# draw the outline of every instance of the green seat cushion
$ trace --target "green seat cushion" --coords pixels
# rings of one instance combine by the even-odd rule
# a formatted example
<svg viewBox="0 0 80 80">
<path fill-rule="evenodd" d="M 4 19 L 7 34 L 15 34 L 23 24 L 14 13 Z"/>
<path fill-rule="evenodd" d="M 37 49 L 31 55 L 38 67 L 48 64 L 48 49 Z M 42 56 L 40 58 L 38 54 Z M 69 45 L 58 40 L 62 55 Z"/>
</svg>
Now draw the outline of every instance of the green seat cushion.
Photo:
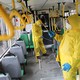
<svg viewBox="0 0 80 80">
<path fill-rule="evenodd" d="M 24 42 L 26 46 L 26 48 L 29 48 L 29 41 L 28 34 L 23 34 L 20 36 L 20 40 L 21 38 Z"/>
</svg>

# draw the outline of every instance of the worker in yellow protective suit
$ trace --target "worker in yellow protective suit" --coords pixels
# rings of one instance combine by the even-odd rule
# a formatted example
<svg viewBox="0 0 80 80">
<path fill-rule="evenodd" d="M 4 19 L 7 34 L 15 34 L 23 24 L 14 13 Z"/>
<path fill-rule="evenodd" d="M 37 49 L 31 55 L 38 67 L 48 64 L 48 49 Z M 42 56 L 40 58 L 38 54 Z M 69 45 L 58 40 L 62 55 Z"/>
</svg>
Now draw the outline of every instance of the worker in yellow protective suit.
<svg viewBox="0 0 80 80">
<path fill-rule="evenodd" d="M 33 40 L 34 48 L 36 59 L 38 59 L 42 58 L 40 56 L 40 49 L 42 51 L 43 55 L 44 56 L 48 56 L 48 54 L 46 54 L 46 50 L 44 44 L 43 43 L 43 39 L 41 37 L 43 36 L 42 31 L 42 26 L 41 28 L 42 22 L 40 19 L 38 20 L 33 24 L 32 29 L 32 34 Z M 36 60 L 36 61 L 37 61 L 38 60 Z"/>
<path fill-rule="evenodd" d="M 60 43 L 63 38 L 63 35 L 57 34 L 57 32 L 54 38 L 54 39 Z M 56 57 L 56 61 L 59 62 L 60 65 L 60 56 L 59 49 L 59 45 L 58 47 L 58 51 L 56 52 L 58 52 Z"/>
<path fill-rule="evenodd" d="M 68 26 L 66 26 L 67 29 L 64 34 L 59 47 L 60 58 L 61 66 L 63 70 L 63 72 L 64 80 L 76 80 L 76 74 L 77 70 L 80 66 L 80 15 L 79 17 L 76 13 L 75 15 L 69 16 L 68 19 Z"/>
</svg>

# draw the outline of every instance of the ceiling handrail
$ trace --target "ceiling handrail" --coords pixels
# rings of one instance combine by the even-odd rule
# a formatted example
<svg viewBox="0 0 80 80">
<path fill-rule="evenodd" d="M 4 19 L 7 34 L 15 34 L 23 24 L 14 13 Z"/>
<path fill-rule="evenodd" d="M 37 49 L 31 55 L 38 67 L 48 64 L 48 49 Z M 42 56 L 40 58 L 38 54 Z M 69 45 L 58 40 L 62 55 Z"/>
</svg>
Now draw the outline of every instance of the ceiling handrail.
<svg viewBox="0 0 80 80">
<path fill-rule="evenodd" d="M 7 23 L 7 27 L 9 31 L 9 34 L 6 34 L 0 35 L 0 41 L 12 39 L 10 38 L 13 38 L 14 34 L 14 28 L 10 20 L 8 15 L 0 3 L 0 16 L 3 20 L 6 25 Z"/>
<path fill-rule="evenodd" d="M 21 21 L 20 26 L 15 26 L 14 29 L 17 30 L 23 30 L 26 26 L 26 24 L 21 15 L 15 8 L 15 4 L 14 0 L 12 0 L 12 5 L 13 9 L 11 11 L 10 16 L 9 16 L 12 21 L 12 19 L 15 15 L 16 16 L 19 18 L 20 18 L 20 23 Z"/>
</svg>

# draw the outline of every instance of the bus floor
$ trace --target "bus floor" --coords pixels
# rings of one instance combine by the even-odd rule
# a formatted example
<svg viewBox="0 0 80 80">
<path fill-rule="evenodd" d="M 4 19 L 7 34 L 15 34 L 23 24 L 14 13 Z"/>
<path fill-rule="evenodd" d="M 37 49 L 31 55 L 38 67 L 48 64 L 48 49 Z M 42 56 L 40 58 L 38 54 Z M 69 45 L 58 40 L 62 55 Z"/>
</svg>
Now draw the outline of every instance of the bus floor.
<svg viewBox="0 0 80 80">
<path fill-rule="evenodd" d="M 58 63 L 55 61 L 54 54 L 51 49 L 47 49 L 47 53 L 51 54 L 47 57 L 42 57 L 41 60 L 41 64 L 40 62 L 41 68 L 40 70 L 39 65 L 39 63 L 36 63 L 35 58 L 34 56 L 29 56 L 28 59 L 28 63 L 26 67 L 26 73 L 22 78 L 22 80 L 63 80 L 62 73 L 61 69 Z M 29 55 L 31 54 L 30 52 Z"/>
</svg>

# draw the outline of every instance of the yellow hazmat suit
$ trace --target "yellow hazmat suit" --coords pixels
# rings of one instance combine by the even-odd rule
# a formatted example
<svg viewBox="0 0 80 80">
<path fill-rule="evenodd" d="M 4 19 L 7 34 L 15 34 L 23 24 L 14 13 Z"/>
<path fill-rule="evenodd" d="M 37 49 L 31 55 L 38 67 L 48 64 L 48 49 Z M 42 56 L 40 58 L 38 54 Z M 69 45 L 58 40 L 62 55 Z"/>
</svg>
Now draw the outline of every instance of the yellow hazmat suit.
<svg viewBox="0 0 80 80">
<path fill-rule="evenodd" d="M 79 66 L 80 68 L 80 15 L 79 17 L 76 13 L 75 15 L 73 15 L 69 17 L 68 18 L 69 24 L 70 24 L 72 28 L 70 30 L 66 31 L 65 32 L 62 40 L 59 48 L 60 56 L 61 66 L 66 63 L 69 63 L 71 65 L 71 69 L 67 72 L 68 71 L 63 71 L 64 80 L 76 80 L 76 73 Z"/>
<path fill-rule="evenodd" d="M 54 40 L 58 40 L 56 41 L 61 42 L 62 38 L 63 40 L 63 35 L 56 34 L 54 38 L 56 39 Z M 58 53 L 56 57 L 56 61 L 60 62 L 60 55 L 59 50 L 58 48 Z"/>
<path fill-rule="evenodd" d="M 42 36 L 42 27 L 40 25 L 43 23 L 41 22 L 43 21 L 39 20 L 34 23 L 36 24 L 33 24 L 32 31 L 33 41 L 35 53 L 36 57 L 39 56 L 40 56 L 40 49 L 44 55 L 46 53 L 46 51 L 45 47 L 43 43 L 43 39 L 41 38 Z"/>
</svg>

